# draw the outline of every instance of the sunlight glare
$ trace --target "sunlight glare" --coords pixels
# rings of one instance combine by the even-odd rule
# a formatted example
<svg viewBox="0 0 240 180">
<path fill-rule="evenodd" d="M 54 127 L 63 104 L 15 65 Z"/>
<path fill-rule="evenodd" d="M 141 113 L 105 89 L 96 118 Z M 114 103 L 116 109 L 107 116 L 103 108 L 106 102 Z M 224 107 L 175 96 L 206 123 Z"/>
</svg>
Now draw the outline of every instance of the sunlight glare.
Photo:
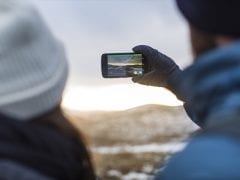
<svg viewBox="0 0 240 180">
<path fill-rule="evenodd" d="M 72 87 L 67 89 L 63 98 L 62 107 L 72 110 L 87 111 L 102 110 L 107 111 L 120 110 L 124 110 L 139 106 L 150 104 L 158 104 L 170 106 L 177 106 L 182 105 L 182 102 L 178 100 L 172 93 L 167 90 L 163 88 L 156 87 L 144 86 L 136 84 L 123 84 L 119 85 L 115 85 L 102 87 Z"/>
</svg>

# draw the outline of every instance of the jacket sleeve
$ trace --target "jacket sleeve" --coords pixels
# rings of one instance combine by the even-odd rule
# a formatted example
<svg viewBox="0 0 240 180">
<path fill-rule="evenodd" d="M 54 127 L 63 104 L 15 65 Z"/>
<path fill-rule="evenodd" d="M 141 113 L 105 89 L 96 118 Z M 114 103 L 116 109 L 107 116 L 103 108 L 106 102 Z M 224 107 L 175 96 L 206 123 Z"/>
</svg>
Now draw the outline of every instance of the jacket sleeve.
<svg viewBox="0 0 240 180">
<path fill-rule="evenodd" d="M 195 118 L 195 115 L 193 111 L 189 105 L 187 104 L 189 103 L 184 103 L 184 105 L 183 106 L 187 114 L 192 121 L 199 126 L 199 127 L 204 128 L 204 121 L 197 120 L 197 118 Z"/>
<path fill-rule="evenodd" d="M 200 127 L 203 128 L 203 126 L 204 122 L 196 120 L 198 119 L 196 117 L 195 119 L 195 114 L 191 107 L 188 103 L 186 103 L 184 98 L 182 97 L 178 91 L 178 87 L 177 89 L 175 83 L 176 82 L 178 77 L 176 76 L 170 80 L 167 81 L 167 85 L 166 88 L 174 94 L 175 94 L 176 97 L 180 100 L 184 102 L 184 105 L 183 106 L 187 114 L 192 121 Z M 180 76 L 180 74 L 177 75 Z"/>
</svg>

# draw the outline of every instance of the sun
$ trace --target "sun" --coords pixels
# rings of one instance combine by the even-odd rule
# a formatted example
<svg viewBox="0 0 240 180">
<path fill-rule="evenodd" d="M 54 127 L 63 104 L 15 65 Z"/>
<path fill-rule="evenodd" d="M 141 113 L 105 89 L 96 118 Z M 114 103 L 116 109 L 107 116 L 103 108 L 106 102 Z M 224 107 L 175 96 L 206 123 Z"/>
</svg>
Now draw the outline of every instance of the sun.
<svg viewBox="0 0 240 180">
<path fill-rule="evenodd" d="M 67 89 L 63 98 L 62 106 L 67 109 L 73 110 L 84 111 L 89 111 L 102 110 L 106 111 L 121 110 L 125 110 L 131 108 L 148 104 L 158 104 L 170 106 L 177 106 L 182 105 L 182 102 L 178 100 L 172 93 L 167 90 L 163 88 L 156 87 L 144 86 L 136 84 L 119 84 L 121 85 L 116 85 L 101 87 L 71 87 Z"/>
</svg>

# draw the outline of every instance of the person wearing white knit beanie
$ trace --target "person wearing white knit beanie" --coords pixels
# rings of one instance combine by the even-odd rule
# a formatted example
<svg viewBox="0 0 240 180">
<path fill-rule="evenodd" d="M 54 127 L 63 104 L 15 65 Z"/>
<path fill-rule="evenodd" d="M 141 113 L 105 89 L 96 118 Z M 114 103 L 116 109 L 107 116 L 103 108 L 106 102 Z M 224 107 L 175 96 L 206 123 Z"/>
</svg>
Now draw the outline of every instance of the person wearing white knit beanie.
<svg viewBox="0 0 240 180">
<path fill-rule="evenodd" d="M 63 46 L 53 35 L 43 21 L 38 12 L 34 9 L 30 3 L 18 0 L 1 0 L 0 3 L 0 84 L 0 112 L 20 120 L 27 120 L 38 116 L 52 109 L 60 103 L 63 90 L 66 82 L 68 71 L 68 67 Z"/>
<path fill-rule="evenodd" d="M 10 180 L 17 179 L 21 180 L 30 179 L 40 180 L 49 179 L 71 180 L 80 179 L 95 179 L 94 171 L 91 162 L 89 154 L 79 133 L 63 114 L 60 106 L 63 92 L 66 82 L 68 74 L 68 65 L 63 45 L 59 40 L 57 40 L 48 28 L 38 12 L 30 2 L 25 0 L 0 0 L 0 179 L 6 179 Z"/>
</svg>

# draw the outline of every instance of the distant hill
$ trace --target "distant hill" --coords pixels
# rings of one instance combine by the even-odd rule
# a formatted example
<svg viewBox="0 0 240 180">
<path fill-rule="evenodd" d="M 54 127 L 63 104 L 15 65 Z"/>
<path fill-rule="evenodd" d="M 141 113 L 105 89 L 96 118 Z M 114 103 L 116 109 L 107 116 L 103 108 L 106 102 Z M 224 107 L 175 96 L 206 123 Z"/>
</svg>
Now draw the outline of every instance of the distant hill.
<svg viewBox="0 0 240 180">
<path fill-rule="evenodd" d="M 93 144 L 98 145 L 104 145 L 124 143 L 125 144 L 141 144 L 155 142 L 166 142 L 172 139 L 182 137 L 187 135 L 192 132 L 197 128 L 191 121 L 187 116 L 182 106 L 176 107 L 172 107 L 157 105 L 146 105 L 123 111 L 119 111 L 107 112 L 105 111 L 87 112 L 67 111 L 67 113 L 71 118 L 73 122 L 87 137 L 91 139 Z"/>
</svg>

